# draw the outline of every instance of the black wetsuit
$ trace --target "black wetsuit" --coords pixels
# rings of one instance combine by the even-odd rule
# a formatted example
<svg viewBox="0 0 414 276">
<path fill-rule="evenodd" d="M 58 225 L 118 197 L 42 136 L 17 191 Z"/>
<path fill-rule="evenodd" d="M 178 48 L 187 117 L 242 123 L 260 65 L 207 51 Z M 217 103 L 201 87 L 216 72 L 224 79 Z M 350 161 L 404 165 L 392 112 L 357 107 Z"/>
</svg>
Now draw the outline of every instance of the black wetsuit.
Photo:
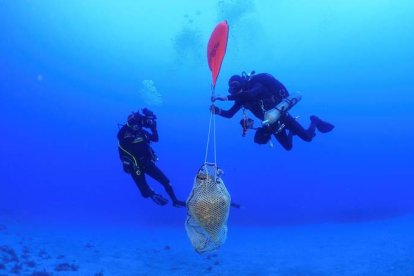
<svg viewBox="0 0 414 276">
<path fill-rule="evenodd" d="M 227 100 L 234 100 L 234 105 L 228 110 L 223 110 L 219 109 L 218 115 L 228 118 L 233 117 L 241 108 L 245 108 L 252 112 L 256 117 L 262 121 L 264 120 L 264 112 L 273 108 L 282 101 L 282 99 L 288 96 L 289 94 L 285 86 L 271 75 L 264 73 L 254 75 L 244 84 L 243 91 L 237 94 L 229 95 Z M 312 121 L 308 129 L 303 128 L 295 119 L 287 113 L 283 113 L 280 119 L 275 123 L 269 126 L 260 127 L 256 130 L 254 141 L 259 144 L 267 144 L 273 134 L 279 143 L 287 150 L 292 149 L 292 135 L 297 135 L 305 141 L 311 141 L 315 134 L 315 127 Z M 287 130 L 291 131 L 288 134 Z"/>
<path fill-rule="evenodd" d="M 155 192 L 148 185 L 145 174 L 147 174 L 154 179 L 161 183 L 174 203 L 177 200 L 169 180 L 161 170 L 155 165 L 156 156 L 150 145 L 150 141 L 158 142 L 159 138 L 156 128 L 151 129 L 151 133 L 141 128 L 135 130 L 127 125 L 122 126 L 117 135 L 119 143 L 118 148 L 121 160 L 124 165 L 124 171 L 130 174 L 140 191 L 143 197 L 146 198 L 154 196 Z"/>
</svg>

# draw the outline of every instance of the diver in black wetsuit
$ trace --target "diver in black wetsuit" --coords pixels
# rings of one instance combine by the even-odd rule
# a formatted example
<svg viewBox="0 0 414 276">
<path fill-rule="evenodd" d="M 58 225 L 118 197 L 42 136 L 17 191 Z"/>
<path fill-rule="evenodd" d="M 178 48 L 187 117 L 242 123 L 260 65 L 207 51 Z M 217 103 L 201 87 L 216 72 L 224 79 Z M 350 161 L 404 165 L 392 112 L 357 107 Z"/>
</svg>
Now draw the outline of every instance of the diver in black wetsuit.
<svg viewBox="0 0 414 276">
<path fill-rule="evenodd" d="M 156 204 L 164 206 L 169 201 L 159 194 L 156 193 L 148 186 L 145 174 L 149 175 L 163 185 L 164 189 L 172 200 L 173 206 L 178 207 L 182 207 L 187 206 L 185 202 L 177 199 L 169 180 L 161 170 L 155 164 L 157 158 L 154 151 L 150 145 L 150 141 L 157 142 L 159 140 L 156 123 L 156 116 L 148 109 L 144 108 L 141 115 L 139 112 L 132 113 L 128 118 L 128 122 L 119 129 L 117 137 L 119 142 L 118 147 L 120 158 L 123 164 L 123 168 L 125 172 L 131 175 L 144 198 L 151 198 Z M 152 131 L 150 132 L 144 129 L 147 128 Z"/>
<path fill-rule="evenodd" d="M 265 112 L 275 108 L 285 99 L 289 96 L 286 87 L 270 74 L 264 73 L 247 75 L 244 71 L 242 75 L 233 75 L 228 81 L 230 95 L 226 97 L 213 97 L 212 101 L 220 100 L 223 101 L 234 101 L 234 105 L 228 110 L 222 110 L 213 104 L 210 108 L 214 113 L 227 118 L 230 118 L 242 108 L 248 109 L 259 119 L 264 121 L 265 117 Z M 288 112 L 284 111 L 276 122 L 257 128 L 254 139 L 255 143 L 262 144 L 269 143 L 272 133 L 279 143 L 287 150 L 292 150 L 292 135 L 296 135 L 305 141 L 310 142 L 315 135 L 315 129 L 322 133 L 330 132 L 334 127 L 333 125 L 323 121 L 314 115 L 310 116 L 311 123 L 307 129 L 300 125 L 295 118 L 291 116 Z M 241 122 L 242 126 L 253 121 L 244 117 Z"/>
</svg>

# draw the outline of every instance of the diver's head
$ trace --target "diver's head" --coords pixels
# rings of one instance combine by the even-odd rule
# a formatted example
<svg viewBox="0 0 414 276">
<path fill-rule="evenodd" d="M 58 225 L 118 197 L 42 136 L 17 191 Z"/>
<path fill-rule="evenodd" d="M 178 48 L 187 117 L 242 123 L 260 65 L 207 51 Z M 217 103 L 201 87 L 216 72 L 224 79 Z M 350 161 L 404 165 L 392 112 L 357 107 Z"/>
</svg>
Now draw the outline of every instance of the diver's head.
<svg viewBox="0 0 414 276">
<path fill-rule="evenodd" d="M 143 124 L 143 115 L 142 115 L 138 112 L 132 112 L 128 117 L 127 122 L 127 126 L 135 130 L 142 128 Z"/>
<path fill-rule="evenodd" d="M 243 88 L 244 81 L 242 77 L 243 76 L 238 75 L 234 75 L 229 79 L 228 83 L 229 87 L 228 92 L 231 94 L 236 94 L 240 92 Z"/>
</svg>

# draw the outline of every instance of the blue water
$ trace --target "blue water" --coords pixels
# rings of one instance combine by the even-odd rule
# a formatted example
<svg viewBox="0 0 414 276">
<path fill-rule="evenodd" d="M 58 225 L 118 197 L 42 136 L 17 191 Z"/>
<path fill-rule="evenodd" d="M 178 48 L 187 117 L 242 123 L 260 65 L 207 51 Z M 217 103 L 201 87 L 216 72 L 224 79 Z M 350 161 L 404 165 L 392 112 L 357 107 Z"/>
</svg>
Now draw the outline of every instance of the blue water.
<svg viewBox="0 0 414 276">
<path fill-rule="evenodd" d="M 337 126 L 330 134 L 318 134 L 310 144 L 295 137 L 292 151 L 286 152 L 275 140 L 273 148 L 253 143 L 253 130 L 242 138 L 240 124 L 241 112 L 231 119 L 217 117 L 217 162 L 225 171 L 223 178 L 233 200 L 244 205 L 243 210 L 231 209 L 228 226 L 284 226 L 323 223 L 359 223 L 393 218 L 414 213 L 413 182 L 414 131 L 412 127 L 414 100 L 414 16 L 414 4 L 409 0 L 347 1 L 229 1 L 150 1 L 4 1 L 0 2 L 0 100 L 1 134 L 0 143 L 0 220 L 39 225 L 43 223 L 130 225 L 166 227 L 183 227 L 186 209 L 156 206 L 152 201 L 143 199 L 129 176 L 123 172 L 118 156 L 116 133 L 130 112 L 146 106 L 158 115 L 160 142 L 152 145 L 160 158 L 158 165 L 170 179 L 179 198 L 186 199 L 191 190 L 194 176 L 204 160 L 209 116 L 211 74 L 206 61 L 206 47 L 211 31 L 219 21 L 226 19 L 231 27 L 227 50 L 216 88 L 218 94 L 227 95 L 227 78 L 234 74 L 252 70 L 271 73 L 292 92 L 299 90 L 304 98 L 291 112 L 306 127 L 310 115 L 315 114 Z M 147 104 L 139 95 L 143 80 L 152 80 L 162 98 L 162 104 Z M 162 185 L 149 181 L 153 189 L 164 194 Z M 218 102 L 219 107 L 228 108 L 232 103 Z"/>
</svg>

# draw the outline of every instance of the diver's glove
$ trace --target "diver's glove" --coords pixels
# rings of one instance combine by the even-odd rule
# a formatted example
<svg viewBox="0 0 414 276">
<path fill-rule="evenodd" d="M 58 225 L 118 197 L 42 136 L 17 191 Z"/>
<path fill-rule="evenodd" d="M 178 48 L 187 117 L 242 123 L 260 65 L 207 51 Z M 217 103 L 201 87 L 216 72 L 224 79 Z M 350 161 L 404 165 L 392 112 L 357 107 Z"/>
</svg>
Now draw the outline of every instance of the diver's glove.
<svg viewBox="0 0 414 276">
<path fill-rule="evenodd" d="M 157 131 L 157 121 L 155 120 L 151 120 L 151 124 L 150 122 L 149 127 L 151 130 L 152 131 L 154 132 Z"/>
<path fill-rule="evenodd" d="M 163 197 L 163 196 L 156 193 L 154 193 L 151 197 L 151 198 L 157 205 L 164 206 L 168 203 L 168 200 Z"/>
<path fill-rule="evenodd" d="M 221 113 L 221 109 L 217 107 L 213 104 L 210 106 L 210 111 L 215 114 L 219 114 Z"/>
</svg>

